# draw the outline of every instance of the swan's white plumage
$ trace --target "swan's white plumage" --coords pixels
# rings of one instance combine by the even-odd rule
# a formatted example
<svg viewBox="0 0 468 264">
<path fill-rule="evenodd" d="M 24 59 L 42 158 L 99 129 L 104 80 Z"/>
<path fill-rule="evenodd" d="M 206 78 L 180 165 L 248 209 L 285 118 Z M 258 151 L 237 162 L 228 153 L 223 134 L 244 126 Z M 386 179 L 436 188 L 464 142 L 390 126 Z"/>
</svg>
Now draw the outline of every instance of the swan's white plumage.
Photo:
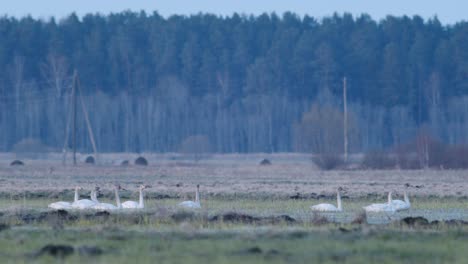
<svg viewBox="0 0 468 264">
<path fill-rule="evenodd" d="M 96 190 L 92 190 L 90 196 L 91 200 L 89 199 L 83 199 L 76 201 L 73 203 L 72 204 L 72 208 L 77 209 L 88 209 L 97 204 L 98 204 L 96 197 Z"/>
<path fill-rule="evenodd" d="M 342 211 L 341 197 L 339 191 L 337 193 L 337 206 L 330 204 L 324 203 L 312 206 L 310 208 L 314 211 L 331 212 Z"/>
<path fill-rule="evenodd" d="M 115 185 L 114 188 L 115 195 L 116 205 L 111 204 L 107 203 L 97 203 L 93 205 L 90 207 L 91 209 L 102 210 L 115 210 L 120 209 L 122 208 L 119 195 L 118 190 L 121 189 L 120 185 Z"/>
<path fill-rule="evenodd" d="M 127 201 L 122 203 L 122 208 L 127 209 L 137 209 L 142 208 L 144 207 L 139 207 L 139 203 L 134 201 Z"/>
<path fill-rule="evenodd" d="M 395 209 L 397 211 L 409 210 L 411 206 L 409 199 L 406 192 L 404 194 L 404 201 L 400 200 L 391 200 L 391 204 Z"/>
<path fill-rule="evenodd" d="M 374 212 L 393 213 L 396 211 L 395 207 L 392 205 L 391 200 L 391 193 L 390 191 L 388 195 L 388 199 L 387 203 L 377 203 L 373 204 L 363 207 L 363 209 L 367 212 Z"/>
<path fill-rule="evenodd" d="M 49 208 L 58 210 L 61 209 L 72 209 L 72 203 L 63 201 L 58 201 L 60 202 L 55 202 L 48 205 Z"/>
<path fill-rule="evenodd" d="M 101 210 L 113 210 L 120 209 L 116 206 L 108 203 L 99 203 L 97 204 L 96 204 L 91 207 L 92 209 Z"/>
<path fill-rule="evenodd" d="M 144 207 L 144 203 L 143 190 L 147 187 L 142 185 L 139 188 L 139 202 L 133 201 L 127 201 L 123 203 L 122 204 L 122 208 L 127 209 L 143 209 Z"/>
<path fill-rule="evenodd" d="M 396 211 L 394 207 L 392 205 L 388 204 L 372 204 L 362 208 L 367 212 L 380 212 L 389 213 L 393 213 Z"/>
<path fill-rule="evenodd" d="M 178 204 L 180 207 L 189 208 L 201 208 L 201 206 L 199 202 L 189 201 L 185 201 L 183 202 L 182 202 Z"/>
<path fill-rule="evenodd" d="M 72 208 L 77 209 L 85 209 L 89 208 L 97 203 L 93 201 L 88 199 L 81 199 L 76 202 L 72 203 Z"/>
<path fill-rule="evenodd" d="M 199 185 L 197 185 L 197 187 L 195 201 L 184 201 L 178 204 L 179 207 L 190 209 L 196 209 L 201 208 L 201 205 L 199 195 Z"/>
<path fill-rule="evenodd" d="M 335 206 L 331 204 L 319 204 L 317 205 L 311 206 L 311 209 L 314 211 L 342 211 Z"/>
<path fill-rule="evenodd" d="M 71 202 L 59 201 L 60 202 L 55 202 L 48 205 L 49 208 L 58 210 L 61 209 L 72 209 L 72 204 Z M 74 201 L 75 203 L 78 199 L 78 191 L 79 187 L 76 187 L 75 190 L 74 197 Z"/>
</svg>

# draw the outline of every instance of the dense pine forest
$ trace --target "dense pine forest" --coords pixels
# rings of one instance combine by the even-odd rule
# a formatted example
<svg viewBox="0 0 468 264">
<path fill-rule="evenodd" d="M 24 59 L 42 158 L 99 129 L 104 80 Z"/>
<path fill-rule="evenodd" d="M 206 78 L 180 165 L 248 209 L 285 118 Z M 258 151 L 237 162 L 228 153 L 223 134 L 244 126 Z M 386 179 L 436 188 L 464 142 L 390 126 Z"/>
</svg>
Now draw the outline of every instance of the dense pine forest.
<svg viewBox="0 0 468 264">
<path fill-rule="evenodd" d="M 439 140 L 452 144 L 468 144 L 468 22 L 443 26 L 436 18 L 425 20 L 419 17 L 388 17 L 378 22 L 367 16 L 335 15 L 318 20 L 312 17 L 300 17 L 292 13 L 251 16 L 235 14 L 227 17 L 205 14 L 163 17 L 158 14 L 125 12 L 109 15 L 87 15 L 81 18 L 73 14 L 61 20 L 0 17 L 0 151 L 12 151 L 21 140 L 32 139 L 59 151 L 64 145 L 69 110 L 73 69 L 78 72 L 84 100 L 99 150 L 109 152 L 125 151 L 140 152 L 146 151 L 165 152 L 180 151 L 195 141 L 210 152 L 253 152 L 338 151 L 342 149 L 343 106 L 342 93 L 343 81 L 346 77 L 348 103 L 350 150 L 356 152 L 388 148 L 411 141 L 422 130 Z M 78 143 L 81 151 L 91 151 L 84 115 L 78 112 Z"/>
</svg>

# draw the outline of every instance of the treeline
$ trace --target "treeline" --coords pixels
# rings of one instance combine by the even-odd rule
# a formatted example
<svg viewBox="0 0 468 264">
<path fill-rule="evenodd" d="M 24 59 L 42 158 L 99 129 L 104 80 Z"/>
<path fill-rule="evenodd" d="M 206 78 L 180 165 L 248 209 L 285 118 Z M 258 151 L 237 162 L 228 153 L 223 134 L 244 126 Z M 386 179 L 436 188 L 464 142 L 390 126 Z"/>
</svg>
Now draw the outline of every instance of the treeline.
<svg viewBox="0 0 468 264">
<path fill-rule="evenodd" d="M 428 127 L 433 136 L 451 144 L 468 143 L 468 96 L 468 22 L 444 27 L 435 17 L 426 21 L 419 17 L 388 17 L 378 22 L 367 16 L 335 15 L 319 20 L 312 17 L 300 17 L 291 13 L 254 16 L 234 15 L 226 17 L 204 14 L 164 18 L 158 14 L 125 12 L 109 15 L 87 15 L 82 18 L 72 15 L 62 20 L 38 20 L 28 17 L 18 19 L 6 17 L 0 18 L 0 119 L 0 151 L 8 151 L 23 138 L 35 138 L 50 146 L 61 148 L 64 142 L 72 71 L 77 68 L 99 149 L 105 151 L 178 151 L 181 143 L 190 136 L 202 135 L 208 138 L 213 152 L 322 151 L 323 145 L 316 142 L 321 137 L 309 139 L 325 131 L 340 131 L 342 78 L 347 79 L 352 131 L 352 152 L 383 148 L 411 140 L 422 126 Z M 89 150 L 86 127 L 80 127 L 79 141 L 81 150 Z M 325 128 L 333 122 L 325 122 L 330 113 L 334 114 L 335 129 Z M 329 141 L 341 147 L 338 136 L 324 138 L 321 142 Z M 308 127 L 320 127 L 323 131 L 307 132 Z"/>
</svg>

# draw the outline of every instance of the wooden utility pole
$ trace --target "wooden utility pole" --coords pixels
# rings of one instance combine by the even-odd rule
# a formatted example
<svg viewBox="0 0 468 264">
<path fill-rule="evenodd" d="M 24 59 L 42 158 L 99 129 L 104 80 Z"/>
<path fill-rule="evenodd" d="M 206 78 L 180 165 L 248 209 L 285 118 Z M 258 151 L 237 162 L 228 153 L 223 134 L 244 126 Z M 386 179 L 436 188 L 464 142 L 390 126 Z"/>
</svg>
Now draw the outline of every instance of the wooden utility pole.
<svg viewBox="0 0 468 264">
<path fill-rule="evenodd" d="M 344 125 L 343 129 L 344 143 L 344 161 L 347 162 L 348 160 L 348 136 L 347 129 L 348 131 L 347 122 L 347 81 L 346 77 L 343 77 L 343 98 L 344 118 Z"/>
<path fill-rule="evenodd" d="M 81 106 L 83 113 L 87 126 L 88 131 L 90 139 L 93 149 L 95 155 L 96 163 L 98 163 L 99 162 L 97 149 L 94 137 L 93 132 L 89 118 L 89 116 L 82 97 L 82 93 L 79 79 L 77 79 L 77 86 L 79 94 Z"/>
<path fill-rule="evenodd" d="M 72 135 L 73 155 L 73 164 L 75 167 L 77 163 L 76 160 L 76 132 L 77 112 L 77 95 L 76 97 L 77 91 L 77 70 L 74 70 L 73 79 L 72 94 L 73 114 L 72 131 Z"/>
<path fill-rule="evenodd" d="M 80 101 L 80 102 L 90 139 L 92 145 L 96 160 L 98 163 L 98 153 L 88 113 L 86 108 L 82 97 L 82 93 L 80 83 L 77 72 L 75 69 L 73 76 L 72 87 L 72 100 L 69 108 L 65 136 L 65 140 L 63 150 L 63 160 L 62 162 L 64 166 L 66 163 L 67 148 L 68 140 L 69 127 L 70 119 L 72 119 L 72 137 L 73 159 L 73 165 L 77 165 L 76 153 L 77 131 L 77 118 L 78 96 Z"/>
</svg>

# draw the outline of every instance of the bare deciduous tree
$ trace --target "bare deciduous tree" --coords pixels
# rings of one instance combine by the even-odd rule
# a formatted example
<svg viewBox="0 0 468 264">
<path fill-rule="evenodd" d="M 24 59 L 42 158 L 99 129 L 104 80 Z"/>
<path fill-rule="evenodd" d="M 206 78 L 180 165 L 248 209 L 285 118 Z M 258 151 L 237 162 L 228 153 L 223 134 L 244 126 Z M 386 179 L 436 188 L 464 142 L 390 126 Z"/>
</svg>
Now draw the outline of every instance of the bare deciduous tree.
<svg viewBox="0 0 468 264">
<path fill-rule="evenodd" d="M 44 79 L 48 82 L 51 87 L 55 88 L 57 97 L 60 97 L 63 93 L 64 89 L 70 84 L 69 71 L 68 64 L 65 57 L 54 53 L 50 53 L 47 57 L 46 61 L 42 63 L 41 68 L 41 72 Z"/>
<path fill-rule="evenodd" d="M 207 136 L 205 135 L 195 135 L 187 137 L 181 144 L 180 147 L 180 152 L 185 154 L 187 155 L 195 161 L 197 162 L 206 157 L 211 151 L 211 145 L 209 140 Z"/>
</svg>

